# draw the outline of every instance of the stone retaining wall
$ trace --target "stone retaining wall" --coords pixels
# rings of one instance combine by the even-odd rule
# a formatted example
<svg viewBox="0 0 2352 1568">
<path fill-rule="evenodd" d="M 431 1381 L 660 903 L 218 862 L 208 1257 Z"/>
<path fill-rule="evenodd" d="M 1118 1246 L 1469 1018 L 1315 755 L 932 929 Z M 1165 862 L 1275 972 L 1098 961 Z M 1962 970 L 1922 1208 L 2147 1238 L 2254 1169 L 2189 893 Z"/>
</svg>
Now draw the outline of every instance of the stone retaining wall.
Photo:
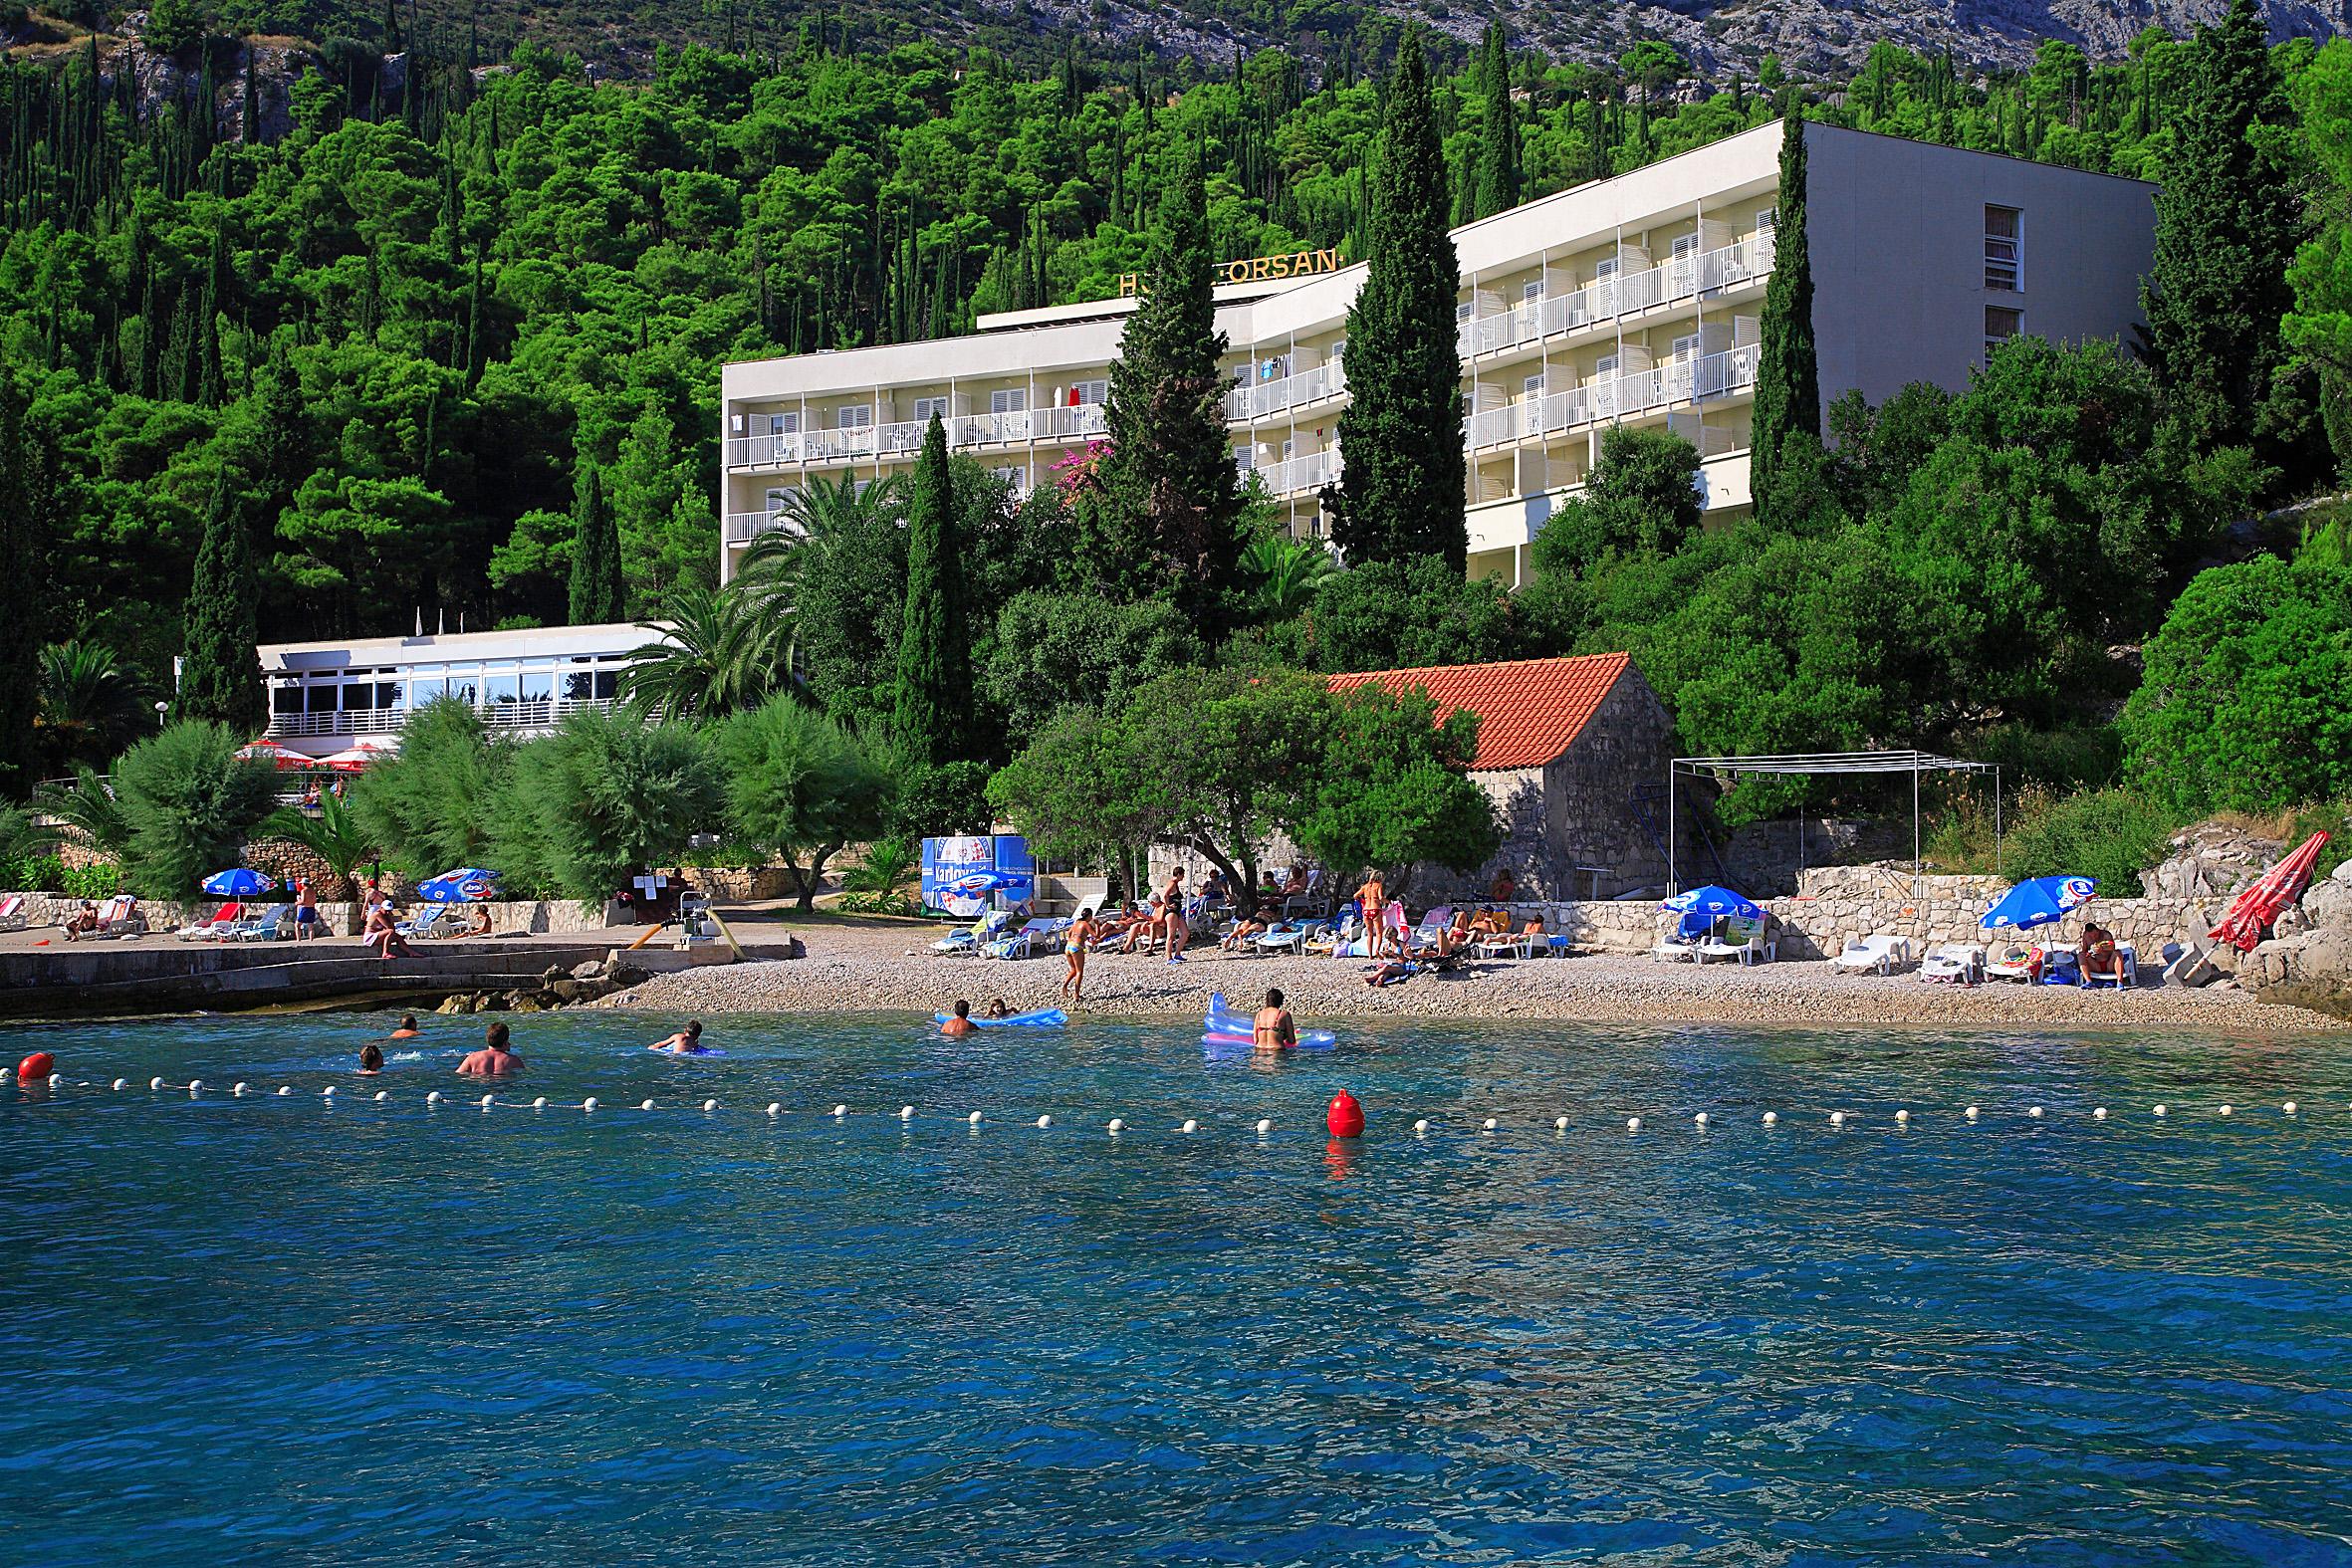
<svg viewBox="0 0 2352 1568">
<path fill-rule="evenodd" d="M 565 935 L 585 934 L 634 922 L 620 905 L 591 911 L 571 900 L 522 900 L 490 902 L 493 932 Z M 207 899 L 197 901 L 141 900 L 139 907 L 154 932 L 213 917 L 222 901 Z M 84 900 L 60 894 L 27 893 L 25 911 L 29 927 L 61 927 Z M 357 934 L 358 906 L 353 903 L 323 902 L 319 906 L 322 919 L 331 931 L 349 935 Z M 409 905 L 403 911 L 412 915 L 418 906 Z"/>
</svg>

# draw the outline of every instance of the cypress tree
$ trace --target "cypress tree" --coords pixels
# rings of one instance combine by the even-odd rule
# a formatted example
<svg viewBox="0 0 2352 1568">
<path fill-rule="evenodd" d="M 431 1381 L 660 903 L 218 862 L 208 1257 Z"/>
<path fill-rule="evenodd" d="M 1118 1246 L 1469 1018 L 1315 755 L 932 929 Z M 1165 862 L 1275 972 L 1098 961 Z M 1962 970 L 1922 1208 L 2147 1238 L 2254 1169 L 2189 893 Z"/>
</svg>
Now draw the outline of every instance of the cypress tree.
<svg viewBox="0 0 2352 1568">
<path fill-rule="evenodd" d="M 1762 343 L 1752 416 L 1751 485 L 1761 513 L 1770 511 L 1769 499 L 1781 468 L 1791 461 L 1788 449 L 1793 437 L 1820 442 L 1821 414 L 1805 213 L 1806 161 L 1802 113 L 1791 112 L 1784 118 L 1775 224 L 1775 260 L 1766 290 L 1760 327 Z"/>
<path fill-rule="evenodd" d="M 591 464 L 584 464 L 576 505 L 575 528 L 569 584 L 569 623 L 576 625 L 618 623 L 624 616 L 625 603 L 616 520 L 604 494 L 599 470 Z"/>
<path fill-rule="evenodd" d="M 1490 216 L 1520 204 L 1523 189 L 1518 118 L 1511 95 L 1509 56 L 1502 22 L 1496 21 L 1488 30 L 1480 72 L 1485 111 L 1480 137 L 1477 179 L 1476 216 Z"/>
<path fill-rule="evenodd" d="M 972 683 L 961 542 L 944 423 L 934 412 L 914 471 L 908 513 L 908 560 L 901 632 L 897 652 L 894 735 L 900 747 L 922 762 L 937 765 L 969 754 L 972 741 Z"/>
<path fill-rule="evenodd" d="M 1447 227 L 1446 175 L 1421 49 L 1417 41 L 1404 50 L 1389 90 L 1372 186 L 1368 274 L 1348 314 L 1346 362 L 1353 402 L 1337 419 L 1344 466 L 1335 509 L 1333 538 L 1356 562 L 1440 555 L 1458 571 L 1466 564 L 1464 420 L 1456 331 L 1457 259 Z"/>
<path fill-rule="evenodd" d="M 2264 23 L 2251 0 L 2235 0 L 2219 26 L 2200 28 L 2193 47 L 2188 98 L 2160 176 L 2154 263 L 2140 300 L 2148 324 L 2146 349 L 2179 427 L 2202 450 L 2251 443 L 2284 413 L 2273 401 L 2273 377 L 2289 358 L 2278 325 L 2293 299 L 2284 274 L 2305 232 L 2302 189 L 2288 160 L 2283 130 L 2293 120 L 2266 47 Z"/>
<path fill-rule="evenodd" d="M 225 467 L 216 480 L 195 563 L 186 609 L 186 640 L 174 710 L 176 719 L 217 721 L 241 737 L 259 736 L 267 727 L 268 711 L 257 651 L 257 583 L 244 508 L 231 496 Z"/>
<path fill-rule="evenodd" d="M 33 445 L 36 435 L 26 411 L 26 401 L 13 375 L 0 374 L 0 549 L 12 568 L 0 576 L 0 798 L 22 799 L 39 780 L 36 727 L 45 605 L 55 590 L 45 576 L 44 509 L 35 503 Z"/>
<path fill-rule="evenodd" d="M 1181 151 L 1155 221 L 1146 256 L 1143 297 L 1123 330 L 1118 357 L 1110 368 L 1106 424 L 1111 450 L 1102 463 L 1097 566 L 1113 590 L 1134 597 L 1165 592 L 1203 636 L 1214 641 L 1227 594 L 1240 585 L 1243 543 L 1238 479 L 1228 445 L 1219 362 L 1227 343 L 1215 328 L 1204 178 L 1197 147 Z"/>
</svg>

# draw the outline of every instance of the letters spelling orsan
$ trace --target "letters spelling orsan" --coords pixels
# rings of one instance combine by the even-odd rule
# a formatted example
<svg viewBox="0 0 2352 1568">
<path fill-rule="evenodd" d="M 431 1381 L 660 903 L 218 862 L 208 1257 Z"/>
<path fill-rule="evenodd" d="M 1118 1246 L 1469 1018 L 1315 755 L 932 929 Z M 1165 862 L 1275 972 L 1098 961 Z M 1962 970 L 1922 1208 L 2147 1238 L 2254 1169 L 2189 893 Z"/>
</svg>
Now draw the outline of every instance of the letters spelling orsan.
<svg viewBox="0 0 2352 1568">
<path fill-rule="evenodd" d="M 1213 287 L 1260 281 L 1300 277 L 1335 272 L 1340 266 L 1337 249 L 1333 248 L 1233 260 L 1217 264 L 1212 277 Z M 1139 274 L 1121 274 L 1118 291 L 1122 297 L 1148 292 Z"/>
</svg>

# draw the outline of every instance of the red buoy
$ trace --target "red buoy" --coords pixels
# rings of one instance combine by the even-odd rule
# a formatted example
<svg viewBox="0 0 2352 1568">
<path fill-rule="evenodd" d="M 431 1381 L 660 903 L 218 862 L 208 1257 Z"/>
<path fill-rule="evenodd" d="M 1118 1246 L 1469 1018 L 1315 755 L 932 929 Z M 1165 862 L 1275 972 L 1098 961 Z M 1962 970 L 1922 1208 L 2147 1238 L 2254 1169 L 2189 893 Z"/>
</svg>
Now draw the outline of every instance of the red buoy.
<svg viewBox="0 0 2352 1568">
<path fill-rule="evenodd" d="M 23 1058 L 17 1066 L 17 1077 L 22 1082 L 44 1082 L 55 1073 L 55 1062 L 53 1054 L 47 1051 L 36 1051 Z"/>
<path fill-rule="evenodd" d="M 1329 1134 L 1336 1138 L 1352 1138 L 1362 1136 L 1365 1124 L 1364 1112 L 1359 1102 L 1344 1088 L 1334 1096 L 1328 1105 L 1326 1121 Z"/>
</svg>

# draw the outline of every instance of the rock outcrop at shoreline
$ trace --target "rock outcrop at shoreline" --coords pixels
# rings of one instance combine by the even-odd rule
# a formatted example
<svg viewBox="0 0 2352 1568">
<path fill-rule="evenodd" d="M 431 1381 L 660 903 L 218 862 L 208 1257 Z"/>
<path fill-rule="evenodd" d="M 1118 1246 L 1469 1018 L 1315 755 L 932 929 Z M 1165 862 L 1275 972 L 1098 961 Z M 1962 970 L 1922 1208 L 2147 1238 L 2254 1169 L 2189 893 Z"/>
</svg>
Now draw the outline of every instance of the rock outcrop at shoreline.
<svg viewBox="0 0 2352 1568">
<path fill-rule="evenodd" d="M 2352 1020 L 2352 860 L 2347 860 L 2328 878 L 2314 881 L 2290 918 L 2282 917 L 2275 934 L 2237 962 L 2238 981 L 2263 1002 L 2305 1008 L 2340 1019 Z"/>
</svg>

